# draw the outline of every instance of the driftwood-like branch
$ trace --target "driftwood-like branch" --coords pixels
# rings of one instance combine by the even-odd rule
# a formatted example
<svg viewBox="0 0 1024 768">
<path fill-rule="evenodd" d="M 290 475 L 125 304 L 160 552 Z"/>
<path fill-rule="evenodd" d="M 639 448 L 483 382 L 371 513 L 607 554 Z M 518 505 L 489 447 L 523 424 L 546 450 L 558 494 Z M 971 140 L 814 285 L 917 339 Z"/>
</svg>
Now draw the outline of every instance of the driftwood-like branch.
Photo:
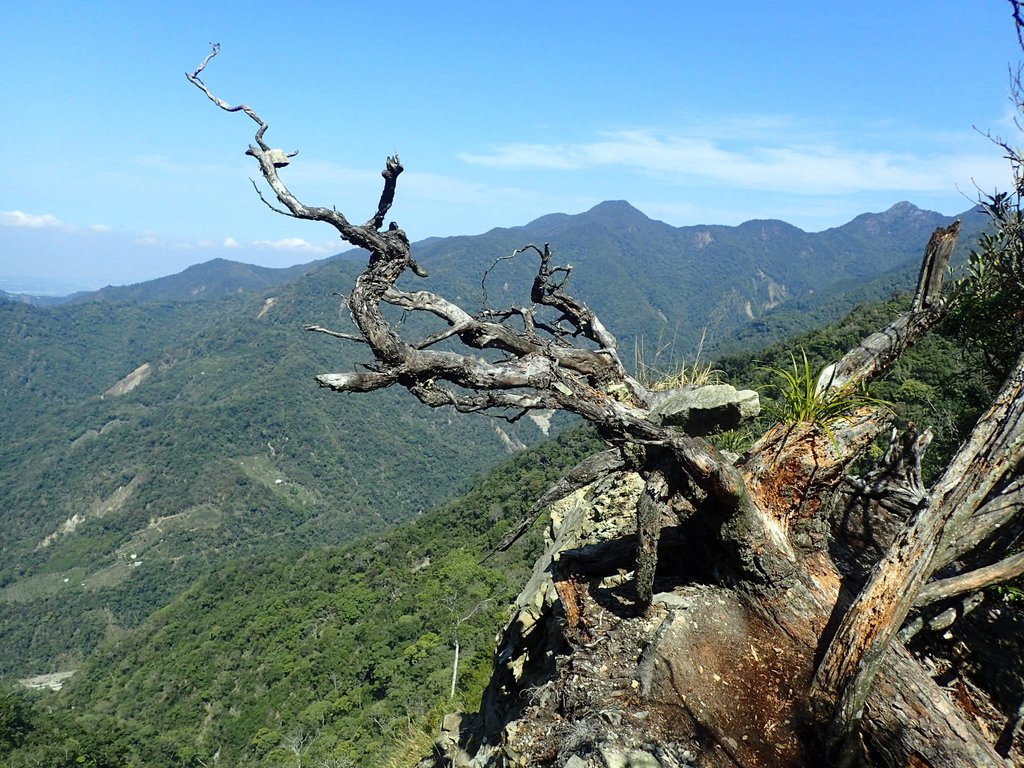
<svg viewBox="0 0 1024 768">
<path fill-rule="evenodd" d="M 991 407 L 979 420 L 972 434 L 930 492 L 929 502 L 895 541 L 875 567 L 870 578 L 843 619 L 816 671 L 814 695 L 819 706 L 832 711 L 827 742 L 839 754 L 847 754 L 863 713 L 864 704 L 889 645 L 917 601 L 919 593 L 935 569 L 935 557 L 947 530 L 974 512 L 1006 473 L 1012 470 L 1024 454 L 1024 359 L 1022 355 Z"/>
<path fill-rule="evenodd" d="M 837 389 L 873 379 L 892 366 L 902 353 L 915 343 L 945 315 L 945 304 L 941 295 L 943 277 L 959 236 L 960 222 L 956 221 L 948 227 L 936 229 L 927 245 L 916 292 L 909 312 L 902 315 L 884 329 L 870 336 L 843 357 L 830 374 L 830 386 Z"/>
<path fill-rule="evenodd" d="M 647 451 L 655 454 L 643 471 L 645 484 L 637 503 L 637 539 L 636 586 L 638 601 L 641 606 L 649 605 L 652 599 L 658 549 L 661 532 L 661 517 L 667 506 L 671 495 L 670 478 L 672 474 L 672 467 L 654 451 Z"/>
<path fill-rule="evenodd" d="M 350 223 L 345 216 L 333 209 L 307 206 L 300 202 L 281 180 L 277 169 L 287 164 L 287 159 L 296 155 L 272 148 L 263 138 L 269 126 L 257 112 L 245 104 L 234 106 L 215 95 L 205 84 L 199 76 L 220 50 L 220 44 L 213 44 L 211 51 L 195 71 L 186 74 L 186 78 L 206 95 L 218 107 L 227 112 L 243 112 L 259 125 L 254 138 L 257 146 L 250 146 L 245 153 L 257 159 L 262 175 L 288 213 L 295 218 L 328 223 L 336 229 L 348 243 L 373 252 L 393 251 L 396 243 L 406 237 L 396 226 L 385 233 L 379 233 L 378 215 L 382 220 L 394 197 L 396 179 L 403 169 L 398 156 L 389 157 L 383 172 L 385 183 L 377 213 L 366 226 L 361 227 Z M 412 267 L 415 273 L 420 271 L 409 255 L 409 262 L 402 265 Z"/>
<path fill-rule="evenodd" d="M 992 496 L 968 518 L 955 528 L 946 532 L 943 539 L 942 548 L 936 559 L 936 569 L 941 568 L 963 557 L 1024 513 L 1024 475 L 1009 483 L 997 494 Z"/>
<path fill-rule="evenodd" d="M 903 625 L 897 636 L 898 642 L 905 645 L 918 634 L 926 629 L 931 632 L 943 632 L 955 623 L 974 610 L 984 602 L 986 595 L 982 592 L 971 592 L 953 600 L 940 610 L 934 610 L 929 606 L 919 608 L 917 614 Z M 893 647 L 900 647 L 894 642 Z"/>
<path fill-rule="evenodd" d="M 919 608 L 966 593 L 978 591 L 987 587 L 1007 582 L 1024 574 L 1024 553 L 1019 553 L 988 566 L 983 567 L 952 577 L 931 582 L 922 589 L 914 606 Z"/>
<path fill-rule="evenodd" d="M 210 52 L 193 72 L 186 74 L 187 79 L 203 91 L 208 98 L 221 109 L 230 112 L 242 111 L 259 125 L 255 138 L 261 149 L 269 151 L 270 147 L 264 143 L 263 136 L 268 127 L 264 120 L 253 110 L 245 104 L 232 106 L 212 93 L 199 77 L 211 60 L 219 54 L 221 47 L 219 43 L 212 43 Z"/>
<path fill-rule="evenodd" d="M 336 331 L 314 324 L 309 324 L 304 327 L 307 331 L 320 333 L 337 338 L 364 344 L 367 342 L 362 337 L 354 334 Z"/>
<path fill-rule="evenodd" d="M 947 697 L 940 692 L 931 678 L 902 646 L 895 646 L 885 655 L 877 684 L 868 698 L 865 708 L 870 723 L 865 738 L 869 760 L 866 764 L 920 768 L 1006 768 L 1006 764 L 967 716 Z"/>
</svg>

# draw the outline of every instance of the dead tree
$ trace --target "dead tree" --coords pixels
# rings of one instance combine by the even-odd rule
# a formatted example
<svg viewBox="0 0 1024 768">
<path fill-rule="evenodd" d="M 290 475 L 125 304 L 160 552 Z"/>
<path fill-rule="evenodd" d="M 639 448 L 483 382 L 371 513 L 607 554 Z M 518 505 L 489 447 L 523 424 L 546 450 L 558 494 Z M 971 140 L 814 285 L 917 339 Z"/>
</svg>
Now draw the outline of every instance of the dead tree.
<svg viewBox="0 0 1024 768">
<path fill-rule="evenodd" d="M 426 279 L 405 233 L 394 221 L 384 227 L 403 167 L 397 155 L 387 158 L 378 208 L 364 224 L 353 224 L 340 211 L 301 203 L 280 178 L 292 155 L 265 143 L 266 122 L 249 106 L 232 106 L 212 94 L 199 76 L 219 50 L 217 45 L 188 79 L 223 110 L 245 112 L 258 126 L 251 154 L 285 215 L 330 224 L 346 242 L 370 252 L 368 263 L 346 299 L 357 334 L 310 325 L 309 330 L 364 344 L 373 358 L 361 371 L 320 374 L 319 385 L 341 393 L 360 393 L 399 385 L 427 406 L 494 414 L 513 420 L 534 409 L 560 409 L 587 419 L 609 445 L 609 451 L 587 461 L 563 480 L 560 491 L 576 489 L 618 467 L 631 466 L 645 481 L 637 506 L 636 591 L 640 610 L 651 602 L 661 522 L 670 511 L 685 508 L 701 541 L 672 541 L 690 557 L 714 558 L 716 578 L 791 650 L 792 679 L 805 682 L 790 692 L 791 704 L 813 726 L 793 733 L 806 744 L 800 754 L 828 754 L 837 765 L 861 759 L 878 766 L 1003 766 L 1002 758 L 905 649 L 897 633 L 920 606 L 1016 576 L 1024 566 L 1019 556 L 933 581 L 935 572 L 961 561 L 1018 516 L 1024 491 L 1013 478 L 1024 451 L 1024 356 L 1018 361 L 998 396 L 938 482 L 926 489 L 913 471 L 927 438 L 895 441 L 886 470 L 851 484 L 870 514 L 884 516 L 895 533 L 860 588 L 829 551 L 830 509 L 852 462 L 889 426 L 886 412 L 864 406 L 828 426 L 811 423 L 777 425 L 761 437 L 742 461 L 734 464 L 701 436 L 757 414 L 757 394 L 724 386 L 650 392 L 622 364 L 612 332 L 566 288 L 571 267 L 557 265 L 549 245 L 526 244 L 513 255 L 537 262 L 528 305 L 472 313 L 433 291 L 401 289 L 396 283 L 407 271 Z M 840 359 L 820 384 L 822 390 L 859 386 L 883 374 L 945 313 L 942 279 L 960 229 L 958 223 L 936 231 L 927 247 L 912 308 Z M 442 330 L 412 340 L 389 307 L 434 318 Z M 734 765 L 758 766 L 757 738 L 741 741 L 721 732 Z M 697 723 L 714 734 L 718 723 Z M 815 744 L 814 730 L 826 735 Z"/>
</svg>

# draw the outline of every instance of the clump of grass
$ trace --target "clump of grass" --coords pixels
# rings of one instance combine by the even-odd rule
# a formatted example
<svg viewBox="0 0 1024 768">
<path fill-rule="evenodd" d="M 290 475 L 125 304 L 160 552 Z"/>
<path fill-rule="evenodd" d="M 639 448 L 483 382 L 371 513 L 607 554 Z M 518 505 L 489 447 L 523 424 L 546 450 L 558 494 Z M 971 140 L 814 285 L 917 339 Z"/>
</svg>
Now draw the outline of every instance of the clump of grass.
<svg viewBox="0 0 1024 768">
<path fill-rule="evenodd" d="M 709 363 L 701 361 L 706 333 L 706 328 L 702 335 L 693 363 L 671 363 L 674 356 L 674 339 L 668 343 L 660 335 L 653 357 L 649 358 L 644 346 L 643 337 L 638 337 L 634 349 L 634 368 L 637 379 L 641 385 L 652 391 L 662 391 L 689 386 L 703 386 L 722 383 L 723 372 Z M 670 362 L 664 367 L 659 363 L 666 352 Z"/>
<path fill-rule="evenodd" d="M 450 712 L 458 712 L 465 711 L 465 704 L 461 699 L 451 700 L 446 696 L 437 698 L 427 711 L 415 715 L 409 716 L 404 726 L 400 726 L 385 748 L 383 755 L 378 758 L 377 763 L 382 768 L 407 768 L 433 753 L 436 739 L 444 716 Z"/>
<path fill-rule="evenodd" d="M 891 409 L 891 403 L 869 395 L 864 387 L 856 384 L 834 387 L 834 370 L 831 376 L 826 375 L 827 366 L 817 370 L 811 368 L 805 350 L 801 349 L 801 361 L 791 354 L 792 368 L 763 368 L 777 376 L 779 384 L 769 386 L 777 392 L 778 398 L 763 400 L 762 409 L 782 424 L 812 423 L 819 426 L 834 439 L 831 429 L 835 422 L 859 408 L 867 406 Z"/>
<path fill-rule="evenodd" d="M 720 450 L 742 455 L 750 448 L 754 441 L 754 438 L 749 429 L 739 429 L 727 430 L 710 436 L 708 439 L 714 446 Z"/>
</svg>

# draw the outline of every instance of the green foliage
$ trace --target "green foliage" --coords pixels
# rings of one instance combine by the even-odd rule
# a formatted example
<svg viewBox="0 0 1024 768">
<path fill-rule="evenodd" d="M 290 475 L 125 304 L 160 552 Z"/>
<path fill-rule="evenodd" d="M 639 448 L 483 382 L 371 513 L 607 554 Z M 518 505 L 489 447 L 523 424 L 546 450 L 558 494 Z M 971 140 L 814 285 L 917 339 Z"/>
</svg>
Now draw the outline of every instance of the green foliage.
<svg viewBox="0 0 1024 768">
<path fill-rule="evenodd" d="M 293 551 L 320 543 L 339 544 L 405 520 L 465 489 L 470 475 L 508 456 L 490 421 L 410 406 L 400 393 L 345 399 L 318 389 L 312 374 L 352 366 L 362 350 L 301 331 L 301 322 L 338 323 L 324 280 L 336 281 L 334 272 L 290 283 L 264 316 L 265 297 L 241 294 L 185 304 L 89 304 L 45 308 L 0 301 L 0 417 L 5 438 L 0 444 L 0 481 L 4 517 L 0 532 L 0 612 L 0 674 L 28 675 L 73 666 L 105 637 L 133 626 L 222 561 L 267 552 Z M 152 363 L 149 378 L 126 395 L 104 395 L 105 390 L 143 362 Z M 527 445 L 543 436 L 531 421 L 506 428 Z"/>
<path fill-rule="evenodd" d="M 986 369 L 978 366 L 976 359 L 946 324 L 928 335 L 899 359 L 885 378 L 872 384 L 870 395 L 891 404 L 895 422 L 904 425 L 909 423 L 932 429 L 935 437 L 923 461 L 924 476 L 928 481 L 941 469 L 968 433 L 983 408 L 990 400 L 1000 382 Z M 837 322 L 796 337 L 785 343 L 774 344 L 755 354 L 730 355 L 719 359 L 718 366 L 725 371 L 729 381 L 760 389 L 778 386 L 773 370 L 793 371 L 794 361 L 793 348 L 799 348 L 806 354 L 810 370 L 815 372 L 834 362 L 866 336 L 884 326 L 908 306 L 908 299 L 864 305 Z M 768 426 L 764 419 L 750 428 L 755 433 Z"/>
<path fill-rule="evenodd" d="M 31 707 L 23 698 L 11 690 L 0 691 L 0 756 L 21 745 L 33 728 L 31 712 Z"/>
<path fill-rule="evenodd" d="M 890 408 L 892 404 L 869 395 L 862 387 L 854 386 L 833 387 L 831 379 L 827 377 L 828 368 L 812 369 L 805 350 L 801 349 L 801 363 L 791 354 L 791 368 L 770 368 L 770 372 L 781 381 L 773 386 L 780 398 L 762 402 L 763 410 L 783 424 L 811 423 L 820 425 L 827 433 L 837 420 L 864 406 Z"/>
<path fill-rule="evenodd" d="M 54 711 L 73 725 L 81 720 L 75 713 L 89 713 L 97 739 L 121 750 L 111 753 L 151 768 L 208 763 L 218 749 L 222 765 L 270 767 L 295 763 L 294 749 L 303 749 L 303 764 L 395 765 L 454 705 L 475 708 L 490 671 L 493 637 L 536 556 L 537 536 L 480 564 L 508 528 L 564 471 L 601 445 L 588 431 L 577 429 L 517 457 L 478 480 L 463 497 L 396 529 L 352 544 L 273 553 L 223 563 L 133 631 L 108 641 L 53 701 Z M 456 634 L 461 656 L 455 704 L 448 698 Z M 125 734 L 148 750 L 132 753 L 121 748 Z"/>
<path fill-rule="evenodd" d="M 1014 582 L 999 585 L 992 588 L 992 591 L 1004 602 L 1019 603 L 1024 602 L 1024 583 L 1019 579 Z"/>
<path fill-rule="evenodd" d="M 755 436 L 753 432 L 750 428 L 745 427 L 740 429 L 728 430 L 713 435 L 708 438 L 718 449 L 738 454 L 742 454 L 750 448 L 755 440 Z"/>
<path fill-rule="evenodd" d="M 1013 194 L 999 193 L 983 196 L 980 206 L 992 223 L 992 229 L 979 237 L 976 247 L 971 251 L 964 275 L 957 281 L 955 301 L 951 310 L 949 324 L 961 340 L 980 357 L 995 375 L 1002 376 L 1016 357 L 1024 348 L 1024 213 L 1021 208 L 1024 185 L 1019 166 L 1015 165 L 1016 190 Z"/>
</svg>

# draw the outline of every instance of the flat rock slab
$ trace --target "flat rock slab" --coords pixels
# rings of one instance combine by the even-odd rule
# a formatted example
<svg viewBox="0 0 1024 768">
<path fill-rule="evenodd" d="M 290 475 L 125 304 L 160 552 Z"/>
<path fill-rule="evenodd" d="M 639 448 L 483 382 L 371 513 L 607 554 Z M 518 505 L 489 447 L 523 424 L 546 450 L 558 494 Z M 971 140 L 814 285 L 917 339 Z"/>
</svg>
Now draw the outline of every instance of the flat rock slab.
<svg viewBox="0 0 1024 768">
<path fill-rule="evenodd" d="M 760 410 L 758 393 L 752 390 L 738 390 L 727 383 L 690 388 L 685 388 L 654 393 L 651 411 L 663 425 L 678 427 L 688 434 L 698 436 L 736 428 L 743 422 L 756 416 Z"/>
</svg>

